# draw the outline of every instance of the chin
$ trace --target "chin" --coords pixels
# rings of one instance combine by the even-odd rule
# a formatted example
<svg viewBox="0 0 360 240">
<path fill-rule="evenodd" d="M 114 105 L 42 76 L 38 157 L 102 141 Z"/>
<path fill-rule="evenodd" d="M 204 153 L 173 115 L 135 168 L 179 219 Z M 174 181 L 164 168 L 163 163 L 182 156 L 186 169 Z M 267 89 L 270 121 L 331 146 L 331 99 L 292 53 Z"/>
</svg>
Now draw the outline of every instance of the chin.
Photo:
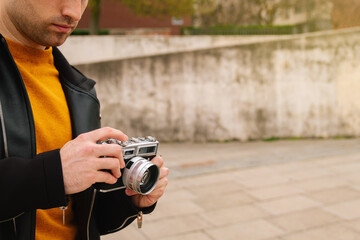
<svg viewBox="0 0 360 240">
<path fill-rule="evenodd" d="M 57 46 L 61 46 L 66 40 L 69 37 L 70 33 L 51 32 L 50 32 L 46 35 L 42 35 L 44 36 L 43 39 L 46 44 L 46 46 L 52 46 L 56 47 Z"/>
<path fill-rule="evenodd" d="M 69 36 L 64 37 L 55 39 L 52 41 L 50 41 L 48 45 L 51 46 L 55 47 L 60 46 L 63 44 L 64 44 L 64 43 L 68 37 Z"/>
</svg>

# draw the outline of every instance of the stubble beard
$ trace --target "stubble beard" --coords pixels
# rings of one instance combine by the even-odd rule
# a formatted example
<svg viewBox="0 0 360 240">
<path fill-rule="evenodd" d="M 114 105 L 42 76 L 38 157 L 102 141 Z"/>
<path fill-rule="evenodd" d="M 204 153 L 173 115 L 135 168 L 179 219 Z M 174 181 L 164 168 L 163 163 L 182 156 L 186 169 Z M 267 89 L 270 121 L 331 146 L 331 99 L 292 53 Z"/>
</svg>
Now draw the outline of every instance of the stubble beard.
<svg viewBox="0 0 360 240">
<path fill-rule="evenodd" d="M 75 26 L 78 24 L 70 20 L 65 18 L 56 18 L 41 22 L 39 21 L 34 22 L 24 18 L 25 17 L 20 17 L 16 22 L 16 27 L 25 39 L 29 39 L 34 43 L 45 47 L 58 46 L 62 45 L 69 36 L 73 30 L 68 33 L 64 33 L 55 31 L 51 23 L 55 22 L 64 23 Z"/>
</svg>

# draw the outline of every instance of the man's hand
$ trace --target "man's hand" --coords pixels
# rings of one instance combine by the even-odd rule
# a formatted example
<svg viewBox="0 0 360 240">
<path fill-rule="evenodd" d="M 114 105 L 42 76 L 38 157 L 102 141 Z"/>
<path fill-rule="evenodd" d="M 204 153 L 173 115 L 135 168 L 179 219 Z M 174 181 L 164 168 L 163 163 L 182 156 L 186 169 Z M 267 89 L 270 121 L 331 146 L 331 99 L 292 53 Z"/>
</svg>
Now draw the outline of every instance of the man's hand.
<svg viewBox="0 0 360 240">
<path fill-rule="evenodd" d="M 65 191 L 66 194 L 72 194 L 80 192 L 86 189 L 96 182 L 104 182 L 110 184 L 114 184 L 121 175 L 120 169 L 124 168 L 125 164 L 122 155 L 121 146 L 114 144 L 98 144 L 95 142 L 109 138 L 114 138 L 122 141 L 126 141 L 128 137 L 120 131 L 115 129 L 106 127 L 82 134 L 73 140 L 68 142 L 61 148 L 60 153 L 63 171 L 63 175 Z M 103 169 L 111 170 L 111 173 L 103 171 Z"/>
<path fill-rule="evenodd" d="M 165 167 L 164 168 L 163 160 L 161 156 L 156 156 L 156 157 L 152 159 L 152 162 L 158 166 L 160 170 L 160 174 L 159 179 L 156 186 L 153 191 L 149 194 L 147 195 L 143 195 L 139 194 L 132 190 L 127 188 L 125 192 L 127 196 L 132 196 L 132 200 L 135 206 L 139 208 L 143 208 L 151 206 L 158 201 L 159 198 L 164 194 L 166 186 L 167 186 L 168 182 L 169 169 Z"/>
</svg>

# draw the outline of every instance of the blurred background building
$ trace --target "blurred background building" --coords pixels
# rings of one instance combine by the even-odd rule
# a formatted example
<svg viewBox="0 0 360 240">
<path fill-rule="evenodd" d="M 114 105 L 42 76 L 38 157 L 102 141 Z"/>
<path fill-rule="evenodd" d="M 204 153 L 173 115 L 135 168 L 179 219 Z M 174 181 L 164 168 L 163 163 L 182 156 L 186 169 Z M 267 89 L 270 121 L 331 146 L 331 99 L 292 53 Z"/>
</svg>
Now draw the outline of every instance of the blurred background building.
<svg viewBox="0 0 360 240">
<path fill-rule="evenodd" d="M 147 14 L 136 14 L 133 9 L 130 8 L 120 1 L 106 0 L 102 0 L 101 5 L 99 24 L 100 28 L 103 29 L 109 30 L 109 34 L 130 35 L 179 35 L 181 27 L 190 26 L 192 25 L 192 20 L 191 16 L 180 17 L 168 16 L 143 16 Z M 90 21 L 91 13 L 89 7 L 85 12 L 82 19 L 78 25 L 78 29 L 88 29 L 90 26 Z"/>
<path fill-rule="evenodd" d="M 198 1 L 197 5 L 193 6 L 193 11 L 186 12 L 187 9 L 180 10 L 179 12 L 167 9 L 162 12 L 147 12 L 146 9 L 137 9 L 145 6 L 128 5 L 126 0 L 120 0 L 116 1 L 112 0 L 92 0 L 99 1 L 100 10 L 99 23 L 99 28 L 105 30 L 105 34 L 138 35 L 165 35 L 196 34 L 230 34 L 234 35 L 241 34 L 289 34 L 358 26 L 360 25 L 360 18 L 358 13 L 360 9 L 360 2 L 355 0 L 260 0 L 210 0 Z M 84 17 L 79 24 L 77 33 L 80 34 L 90 27 L 91 13 L 90 8 L 85 11 Z M 272 28 L 272 31 L 265 31 L 264 27 Z M 277 29 L 282 26 L 281 30 Z"/>
</svg>

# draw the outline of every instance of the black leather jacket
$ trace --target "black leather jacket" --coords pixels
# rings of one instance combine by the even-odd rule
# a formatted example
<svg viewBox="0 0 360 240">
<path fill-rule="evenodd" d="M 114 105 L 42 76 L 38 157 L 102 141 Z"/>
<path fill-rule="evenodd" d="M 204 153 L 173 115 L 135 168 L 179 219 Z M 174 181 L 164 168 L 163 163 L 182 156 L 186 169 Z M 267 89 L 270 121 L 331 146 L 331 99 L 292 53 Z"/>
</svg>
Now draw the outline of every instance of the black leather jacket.
<svg viewBox="0 0 360 240">
<path fill-rule="evenodd" d="M 67 196 L 65 195 L 59 150 L 55 150 L 41 154 L 36 155 L 36 147 L 34 122 L 31 107 L 23 81 L 16 65 L 8 49 L 5 39 L 0 34 L 0 149 L 0 240 L 9 240 L 13 239 L 30 240 L 35 238 L 36 209 L 43 209 L 67 206 Z M 139 212 L 132 204 L 122 190 L 104 194 L 96 192 L 92 187 L 83 192 L 73 195 L 75 214 L 79 228 L 79 235 L 76 239 L 100 239 L 100 234 L 105 234 L 117 231 L 131 223 Z M 85 132 L 96 129 L 100 127 L 99 104 L 94 88 L 95 82 L 87 78 L 70 65 L 57 48 L 53 48 L 53 53 L 55 65 L 59 72 L 60 80 L 67 100 L 71 118 L 73 137 Z M 153 208 L 149 208 L 144 212 L 150 212 Z"/>
</svg>

